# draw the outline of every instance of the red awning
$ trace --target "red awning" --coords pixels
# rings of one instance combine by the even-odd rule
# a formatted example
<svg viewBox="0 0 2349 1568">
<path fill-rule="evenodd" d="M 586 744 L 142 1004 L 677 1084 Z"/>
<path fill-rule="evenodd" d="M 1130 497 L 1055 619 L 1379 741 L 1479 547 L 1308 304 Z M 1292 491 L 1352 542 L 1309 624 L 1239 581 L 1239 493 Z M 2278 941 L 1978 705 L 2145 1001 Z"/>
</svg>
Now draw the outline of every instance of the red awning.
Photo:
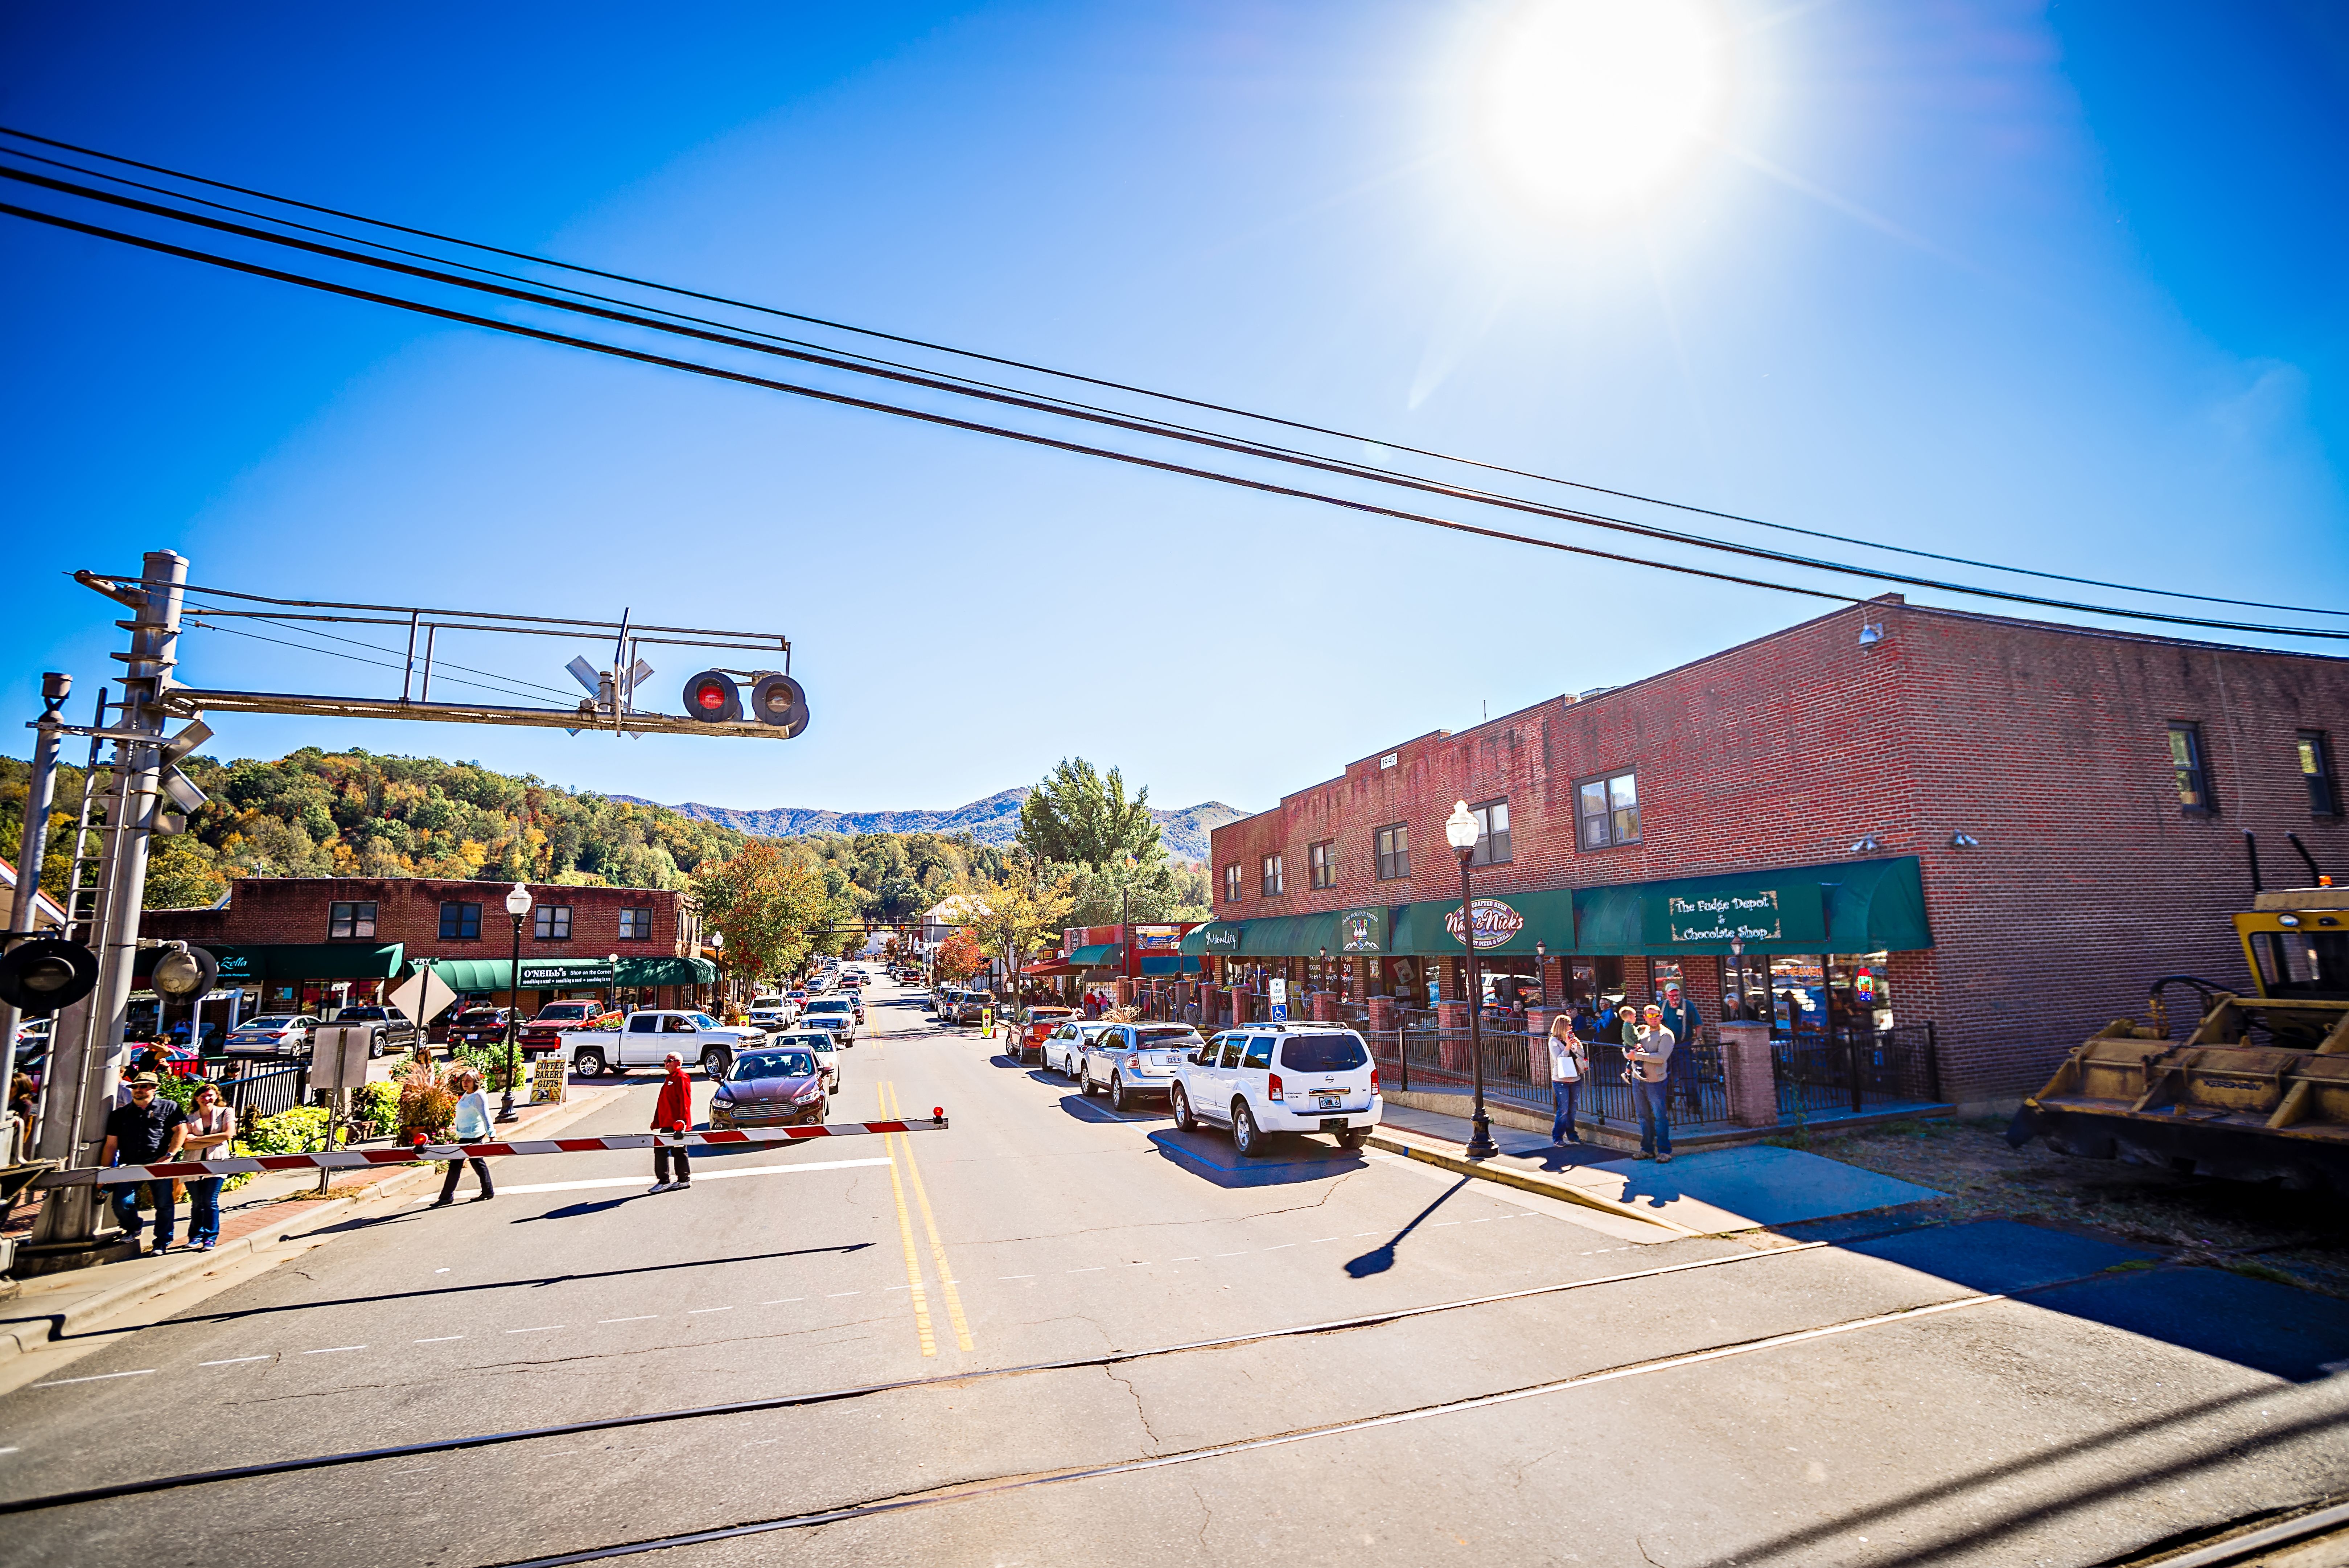
<svg viewBox="0 0 2349 1568">
<path fill-rule="evenodd" d="M 1037 976 L 1043 977 L 1069 975 L 1082 973 L 1079 966 L 1052 959 L 1047 959 L 1022 968 L 1019 973 L 1025 976 Z"/>
</svg>

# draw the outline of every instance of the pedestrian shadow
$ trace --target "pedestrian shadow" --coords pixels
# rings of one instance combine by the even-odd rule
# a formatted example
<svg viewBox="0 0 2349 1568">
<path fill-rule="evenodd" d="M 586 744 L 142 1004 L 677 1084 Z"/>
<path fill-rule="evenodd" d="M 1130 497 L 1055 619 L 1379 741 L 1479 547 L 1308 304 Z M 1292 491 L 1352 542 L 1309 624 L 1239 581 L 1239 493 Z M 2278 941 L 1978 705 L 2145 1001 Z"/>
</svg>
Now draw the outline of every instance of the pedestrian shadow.
<svg viewBox="0 0 2349 1568">
<path fill-rule="evenodd" d="M 1474 1178 L 1464 1176 L 1387 1241 L 1347 1262 L 1343 1267 L 1350 1277 L 1360 1280 L 1386 1272 L 1394 1265 L 1397 1246 L 1444 1204 L 1464 1189 Z"/>
<path fill-rule="evenodd" d="M 540 1213 L 521 1216 L 508 1222 L 513 1224 L 534 1222 L 546 1220 L 560 1220 L 582 1218 L 613 1210 L 650 1195 L 647 1192 L 638 1191 L 596 1201 L 578 1202 Z"/>
<path fill-rule="evenodd" d="M 1207 1130 L 1185 1133 L 1169 1127 L 1149 1133 L 1149 1139 L 1164 1157 L 1187 1172 L 1225 1189 L 1241 1189 L 1327 1181 L 1368 1167 L 1363 1156 L 1300 1135 L 1267 1135 L 1267 1156 L 1242 1160 L 1226 1137 Z"/>
</svg>

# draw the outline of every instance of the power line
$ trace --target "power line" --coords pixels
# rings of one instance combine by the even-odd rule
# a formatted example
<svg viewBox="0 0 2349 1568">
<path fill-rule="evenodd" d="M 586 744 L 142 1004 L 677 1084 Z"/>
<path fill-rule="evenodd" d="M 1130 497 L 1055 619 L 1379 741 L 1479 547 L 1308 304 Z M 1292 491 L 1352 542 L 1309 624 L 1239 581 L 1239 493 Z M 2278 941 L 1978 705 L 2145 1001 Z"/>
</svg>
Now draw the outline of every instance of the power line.
<svg viewBox="0 0 2349 1568">
<path fill-rule="evenodd" d="M 1462 532 L 1734 583 L 1848 603 L 1861 602 L 1859 596 L 1776 583 L 1650 558 L 1603 551 L 1061 438 L 638 350 L 362 289 L 11 204 L 0 204 L 1 213 L 168 254 L 449 321 L 895 417 Z M 1798 557 L 1674 533 L 1603 516 L 1504 499 L 1492 503 L 1642 536 L 1790 564 L 2015 603 L 2178 626 L 2349 641 L 2349 632 L 2239 623 L 2059 600 Z M 801 359 L 814 357 L 646 319 L 620 317 L 626 323 Z M 610 319 L 616 313 L 540 296 L 531 302 Z M 438 281 L 512 297 L 517 291 L 440 274 Z M 1251 456 L 1264 456 L 1243 442 L 1177 438 Z M 344 253 L 347 259 L 412 275 L 424 270 Z M 196 215 L 169 213 L 198 224 L 233 231 L 241 228 Z M 1166 435 L 1143 424 L 1095 418 L 1094 422 L 1115 424 L 1147 434 Z M 1433 481 L 1414 481 L 1417 488 L 1477 499 Z M 277 235 L 275 242 L 314 252 L 328 248 Z M 0 172 L 46 184 L 47 179 L 0 169 Z M 1343 464 L 1304 464 L 1346 473 Z M 126 198 L 110 198 L 119 203 L 145 207 Z"/>
<path fill-rule="evenodd" d="M 390 222 L 234 184 L 2 126 L 2 134 L 177 180 L 391 232 L 573 273 L 769 315 L 965 358 L 1288 428 L 1378 447 L 1449 463 L 1621 499 L 1697 515 L 1862 548 L 2006 573 L 2152 596 L 2329 616 L 2349 615 L 2349 610 L 2295 605 L 2124 583 L 1986 561 L 1844 535 L 1612 488 L 1362 435 L 1268 414 L 964 348 L 634 276 Z M 202 201 L 201 198 L 88 170 L 78 171 L 173 196 L 177 200 Z M 1348 463 L 1344 469 L 1361 475 L 1392 479 L 1407 478 L 1401 471 L 1374 465 Z M 460 266 L 492 276 L 512 278 L 512 274 L 497 273 L 447 257 L 431 257 L 444 264 Z M 336 234 L 341 238 L 415 257 L 422 254 L 347 234 Z M 334 232 L 223 206 L 222 210 L 235 211 L 270 222 L 324 233 Z M 686 320 L 719 325 L 655 306 L 636 305 L 637 309 L 651 309 Z M 1444 490 L 1488 500 L 1490 495 L 1463 487 L 1446 487 Z M 560 284 L 542 284 L 561 288 L 586 298 L 619 302 Z M 1289 449 L 1267 447 L 1264 450 L 1300 457 L 1310 456 Z M 910 369 L 898 363 L 859 355 L 874 364 Z M 1886 581 L 1912 581 L 1923 585 L 1940 585 L 1871 573 Z M 962 380 L 968 385 L 1007 390 L 992 383 Z M 1771 559 L 1793 559 L 1773 552 L 1756 552 Z M 776 337 L 774 341 L 802 345 L 803 340 Z M 2101 613 L 2126 615 L 2132 612 L 2106 609 Z M 2047 601 L 2055 607 L 2078 608 L 2060 602 Z M 1166 426 L 1205 435 L 1192 427 Z M 1091 405 L 1067 403 L 1070 407 L 1095 408 Z M 52 160 L 42 160 L 57 167 L 73 167 Z M 1662 536 L 1689 538 L 1664 531 Z M 33 158 L 38 155 L 18 152 L 16 156 Z M 1862 569 L 1826 567 L 1857 572 Z M 833 349 L 836 354 L 854 351 Z"/>
</svg>

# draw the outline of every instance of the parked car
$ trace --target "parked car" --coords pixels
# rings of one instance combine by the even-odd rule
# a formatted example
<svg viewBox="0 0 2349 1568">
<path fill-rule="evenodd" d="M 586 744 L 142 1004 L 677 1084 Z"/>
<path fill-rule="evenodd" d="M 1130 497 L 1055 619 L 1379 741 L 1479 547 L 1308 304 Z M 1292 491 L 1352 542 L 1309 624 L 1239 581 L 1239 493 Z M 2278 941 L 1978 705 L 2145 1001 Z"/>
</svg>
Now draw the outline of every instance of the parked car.
<svg viewBox="0 0 2349 1568">
<path fill-rule="evenodd" d="M 1110 1026 L 1102 1021 L 1071 1016 L 1050 1032 L 1040 1046 L 1040 1064 L 1047 1070 L 1054 1070 L 1073 1080 L 1081 1077 L 1086 1044 L 1092 1034 Z"/>
<path fill-rule="evenodd" d="M 829 1092 L 835 1095 L 840 1091 L 841 1080 L 840 1058 L 841 1044 L 831 1033 L 820 1028 L 805 1028 L 772 1035 L 760 1049 L 779 1048 L 802 1049 L 812 1052 L 824 1077 Z"/>
<path fill-rule="evenodd" d="M 418 1026 L 397 1008 L 371 1005 L 342 1008 L 329 1023 L 337 1026 L 369 1026 L 368 1052 L 369 1057 L 380 1057 L 388 1050 L 411 1050 L 421 1035 Z"/>
<path fill-rule="evenodd" d="M 524 1057 L 552 1053 L 562 1048 L 561 1036 L 565 1032 L 591 1027 L 603 1014 L 600 1005 L 592 1000 L 570 1000 L 549 1003 L 539 1014 L 521 1026 L 517 1040 Z"/>
<path fill-rule="evenodd" d="M 1134 1109 L 1139 1097 L 1167 1098 L 1176 1073 L 1190 1054 L 1206 1044 L 1195 1029 L 1184 1025 L 1121 1023 L 1095 1030 L 1086 1041 L 1081 1065 L 1081 1088 L 1087 1097 L 1105 1088 L 1113 1109 L 1120 1111 Z"/>
<path fill-rule="evenodd" d="M 996 1006 L 998 1001 L 991 991 L 978 989 L 962 989 L 953 993 L 951 1005 L 941 1016 L 943 1021 L 951 1025 L 978 1023 L 987 1010 Z"/>
<path fill-rule="evenodd" d="M 252 1017 L 230 1034 L 224 1047 L 224 1054 L 233 1057 L 300 1057 L 309 1054 L 313 1031 L 320 1020 L 310 1015 L 272 1015 Z"/>
<path fill-rule="evenodd" d="M 709 1101 L 709 1124 L 713 1129 L 821 1124 L 825 1117 L 830 1096 L 814 1052 L 802 1048 L 778 1048 L 762 1045 L 747 1051 L 735 1061 Z"/>
<path fill-rule="evenodd" d="M 508 1008 L 475 1006 L 460 1009 L 449 1024 L 446 1038 L 448 1044 L 482 1046 L 502 1043 L 506 1034 L 509 1014 Z"/>
<path fill-rule="evenodd" d="M 854 1045 L 859 1021 L 858 1011 L 848 997 L 837 995 L 822 995 L 812 1000 L 797 1023 L 801 1028 L 821 1028 L 834 1035 L 844 1045 Z"/>
<path fill-rule="evenodd" d="M 1012 1053 L 1018 1060 L 1040 1059 L 1042 1041 L 1061 1025 L 1077 1016 L 1077 1010 L 1069 1006 L 1038 1006 L 1030 1008 L 1022 1025 Z"/>
<path fill-rule="evenodd" d="M 1177 1129 L 1188 1132 L 1203 1122 L 1230 1127 L 1237 1153 L 1248 1159 L 1264 1152 L 1266 1137 L 1276 1132 L 1333 1132 L 1345 1149 L 1360 1149 L 1383 1117 L 1377 1069 L 1360 1035 L 1346 1029 L 1272 1026 L 1229 1030 L 1185 1055 L 1177 1069 L 1169 1101 Z"/>
<path fill-rule="evenodd" d="M 689 1063 L 698 1063 L 712 1078 L 724 1078 L 740 1052 L 764 1043 L 768 1037 L 763 1029 L 723 1026 L 706 1014 L 691 1011 L 644 1009 L 630 1015 L 619 1031 L 595 1030 L 567 1032 L 562 1039 L 571 1053 L 574 1071 L 593 1078 L 612 1069 L 625 1072 L 628 1068 L 660 1065 L 672 1051 Z"/>
</svg>

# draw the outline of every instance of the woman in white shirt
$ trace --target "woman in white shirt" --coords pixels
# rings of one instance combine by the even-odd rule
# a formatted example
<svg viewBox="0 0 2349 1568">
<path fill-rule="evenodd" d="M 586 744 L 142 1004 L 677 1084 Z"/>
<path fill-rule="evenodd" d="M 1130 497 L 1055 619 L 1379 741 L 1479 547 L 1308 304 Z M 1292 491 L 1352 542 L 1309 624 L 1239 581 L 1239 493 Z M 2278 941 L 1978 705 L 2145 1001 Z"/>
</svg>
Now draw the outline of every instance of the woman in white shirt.
<svg viewBox="0 0 2349 1568">
<path fill-rule="evenodd" d="M 196 1088 L 185 1119 L 186 1136 L 180 1153 L 191 1161 L 226 1158 L 230 1153 L 229 1144 L 236 1130 L 236 1114 L 223 1103 L 221 1089 L 208 1082 Z M 220 1227 L 219 1197 L 225 1178 L 214 1176 L 191 1179 L 185 1183 L 191 1202 L 190 1245 L 194 1251 L 212 1250 L 217 1243 Z"/>
<path fill-rule="evenodd" d="M 450 1082 L 458 1096 L 454 1115 L 454 1137 L 459 1143 L 482 1142 L 490 1139 L 492 1125 L 487 1096 L 481 1089 L 479 1077 L 468 1069 L 454 1074 Z M 452 1205 L 464 1165 L 470 1163 L 481 1187 L 476 1202 L 491 1200 L 494 1194 L 490 1171 L 483 1158 L 471 1158 L 448 1161 L 443 1189 L 433 1207 Z"/>
<path fill-rule="evenodd" d="M 1576 1107 L 1579 1086 L 1587 1067 L 1587 1048 L 1575 1034 L 1571 1014 L 1562 1011 L 1554 1016 L 1549 1030 L 1549 1047 L 1556 1113 L 1552 1132 L 1553 1143 L 1581 1143 L 1576 1125 Z"/>
</svg>

